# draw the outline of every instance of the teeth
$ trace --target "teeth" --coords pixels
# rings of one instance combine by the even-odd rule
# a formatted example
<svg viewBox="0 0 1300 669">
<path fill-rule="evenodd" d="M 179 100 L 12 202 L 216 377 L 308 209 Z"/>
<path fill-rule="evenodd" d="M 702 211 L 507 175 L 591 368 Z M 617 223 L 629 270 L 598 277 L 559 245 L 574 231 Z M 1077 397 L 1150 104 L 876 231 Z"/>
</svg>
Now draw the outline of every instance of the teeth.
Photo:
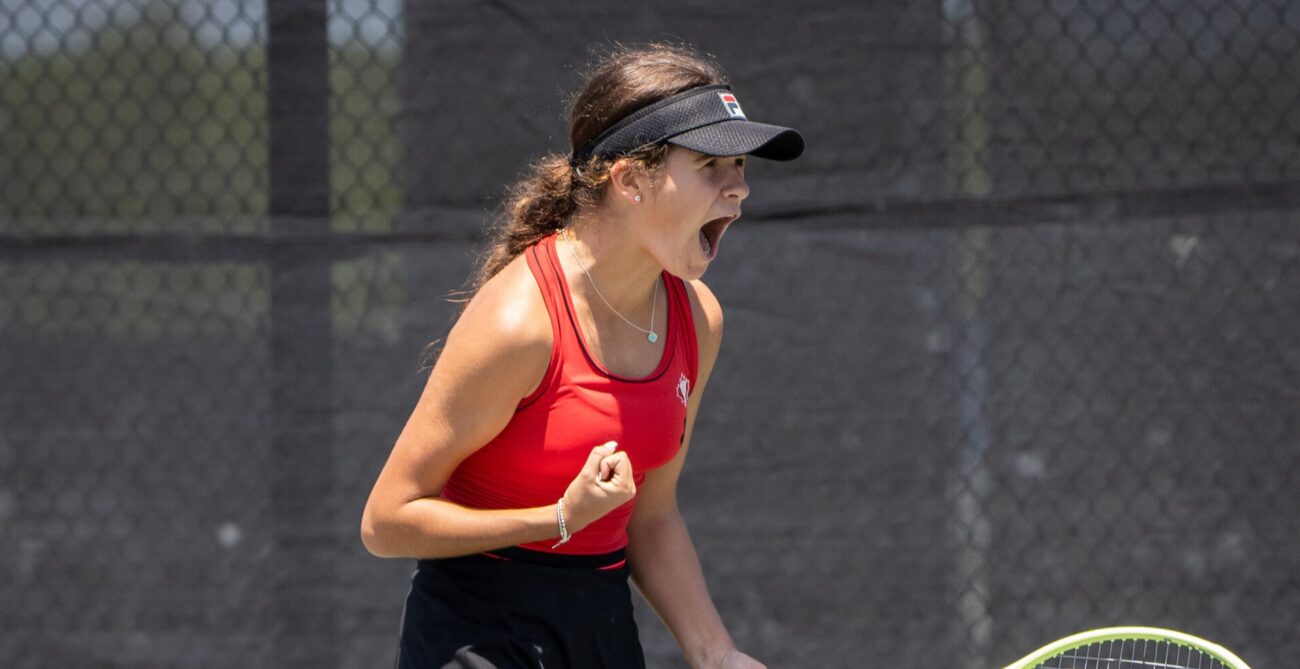
<svg viewBox="0 0 1300 669">
<path fill-rule="evenodd" d="M 702 230 L 699 234 L 701 247 L 703 252 L 705 256 L 709 255 L 711 251 L 711 245 L 707 236 Z"/>
</svg>

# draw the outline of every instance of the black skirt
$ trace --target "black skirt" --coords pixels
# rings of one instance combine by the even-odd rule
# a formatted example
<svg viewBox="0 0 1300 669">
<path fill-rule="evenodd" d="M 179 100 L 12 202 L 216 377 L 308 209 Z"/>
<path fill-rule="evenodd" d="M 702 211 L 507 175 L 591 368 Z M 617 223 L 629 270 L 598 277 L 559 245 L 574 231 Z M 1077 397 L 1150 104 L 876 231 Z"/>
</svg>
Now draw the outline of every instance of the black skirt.
<svg viewBox="0 0 1300 669">
<path fill-rule="evenodd" d="M 482 554 L 448 559 L 419 561 L 405 605 L 396 667 L 400 669 L 600 669 L 638 669 L 646 666 L 632 609 L 627 567 L 622 552 L 596 556 L 563 556 L 512 548 Z"/>
</svg>

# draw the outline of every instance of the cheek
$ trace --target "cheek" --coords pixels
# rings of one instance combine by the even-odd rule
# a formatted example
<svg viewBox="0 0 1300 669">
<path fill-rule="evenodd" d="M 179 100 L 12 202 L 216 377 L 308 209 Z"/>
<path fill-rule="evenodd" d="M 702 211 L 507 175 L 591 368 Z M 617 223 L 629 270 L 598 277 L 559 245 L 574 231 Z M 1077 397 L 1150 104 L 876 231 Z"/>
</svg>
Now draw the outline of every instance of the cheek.
<svg viewBox="0 0 1300 669">
<path fill-rule="evenodd" d="M 672 193 L 671 205 L 676 213 L 697 217 L 701 211 L 707 211 L 712 205 L 716 191 L 707 180 L 701 178 L 677 183 Z"/>
<path fill-rule="evenodd" d="M 656 229 L 670 235 L 674 238 L 668 245 L 679 245 L 682 237 L 689 236 L 694 240 L 694 235 L 713 205 L 715 190 L 709 180 L 702 175 L 690 175 L 685 177 L 667 177 L 657 198 L 655 211 Z"/>
</svg>

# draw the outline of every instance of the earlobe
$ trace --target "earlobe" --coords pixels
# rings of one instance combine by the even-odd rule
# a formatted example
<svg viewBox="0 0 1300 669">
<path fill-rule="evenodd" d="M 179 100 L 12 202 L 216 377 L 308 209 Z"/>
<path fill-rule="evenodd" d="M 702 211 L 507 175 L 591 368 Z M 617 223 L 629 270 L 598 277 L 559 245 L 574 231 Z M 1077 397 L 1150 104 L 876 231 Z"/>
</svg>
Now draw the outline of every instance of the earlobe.
<svg viewBox="0 0 1300 669">
<path fill-rule="evenodd" d="M 610 169 L 610 180 L 618 195 L 639 204 L 642 199 L 640 191 L 641 185 L 638 181 L 638 172 L 635 166 L 624 160 L 618 160 Z"/>
</svg>

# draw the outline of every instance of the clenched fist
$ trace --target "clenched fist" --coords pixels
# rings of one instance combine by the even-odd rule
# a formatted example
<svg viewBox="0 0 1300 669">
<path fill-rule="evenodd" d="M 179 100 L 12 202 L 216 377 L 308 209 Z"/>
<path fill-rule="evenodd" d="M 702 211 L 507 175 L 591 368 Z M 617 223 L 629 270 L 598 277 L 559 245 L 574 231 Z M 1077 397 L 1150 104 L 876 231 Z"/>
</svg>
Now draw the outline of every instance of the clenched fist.
<svg viewBox="0 0 1300 669">
<path fill-rule="evenodd" d="M 612 441 L 593 448 L 579 475 L 570 483 L 564 495 L 568 531 L 575 533 L 633 498 L 636 493 L 631 462 L 625 452 L 617 451 L 617 443 Z"/>
</svg>

